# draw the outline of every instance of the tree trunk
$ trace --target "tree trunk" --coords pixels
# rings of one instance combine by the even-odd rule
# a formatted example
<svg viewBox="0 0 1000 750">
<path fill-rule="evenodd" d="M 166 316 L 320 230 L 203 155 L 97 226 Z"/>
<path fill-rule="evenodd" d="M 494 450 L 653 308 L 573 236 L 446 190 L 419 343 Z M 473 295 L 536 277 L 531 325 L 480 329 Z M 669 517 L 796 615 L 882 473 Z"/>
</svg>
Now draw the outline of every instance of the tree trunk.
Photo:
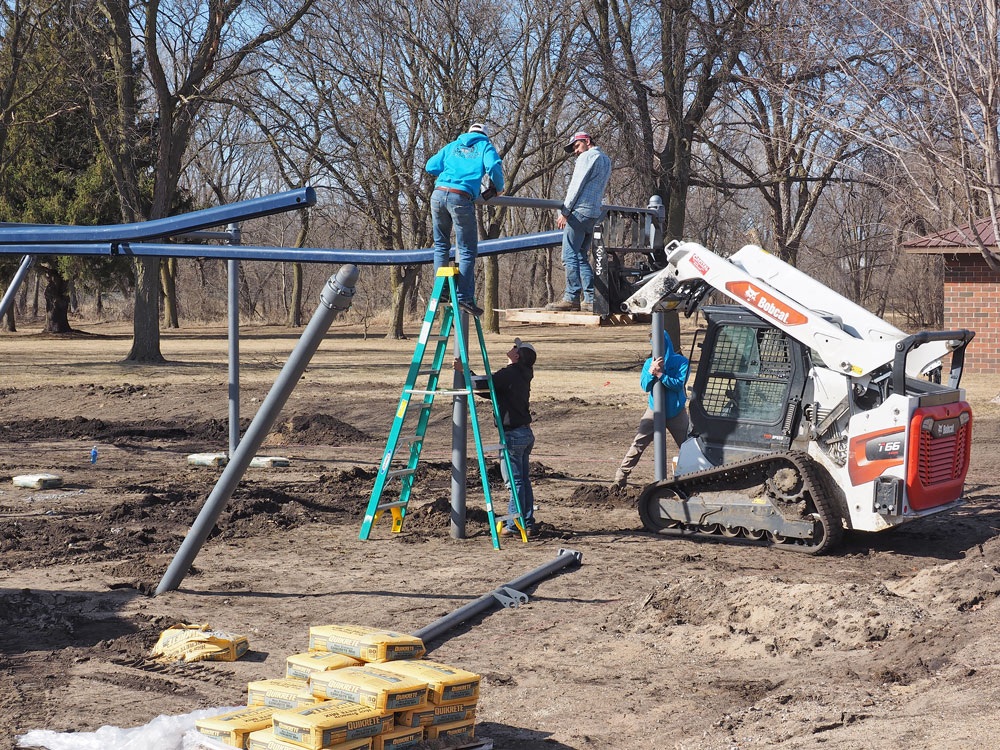
<svg viewBox="0 0 1000 750">
<path fill-rule="evenodd" d="M 302 291 L 303 277 L 303 268 L 301 263 L 292 263 L 292 284 L 291 297 L 289 305 L 287 323 L 289 326 L 298 327 L 302 325 L 301 318 Z"/>
<path fill-rule="evenodd" d="M 39 312 L 39 294 L 41 278 L 40 280 L 41 273 L 36 272 L 34 275 L 34 283 L 32 309 L 32 319 L 37 320 Z"/>
<path fill-rule="evenodd" d="M 392 300 L 390 320 L 390 328 L 385 338 L 394 339 L 405 339 L 406 337 L 403 331 L 403 319 L 407 297 L 414 284 L 416 274 L 409 266 L 392 266 L 390 271 L 392 292 Z"/>
<path fill-rule="evenodd" d="M 164 308 L 164 322 L 167 328 L 179 329 L 176 294 L 176 258 L 162 258 L 160 265 L 160 278 L 163 292 Z"/>
<path fill-rule="evenodd" d="M 5 330 L 9 332 L 16 332 L 14 305 L 12 304 L 8 309 L 5 316 Z"/>
<path fill-rule="evenodd" d="M 133 316 L 133 341 L 131 349 L 124 361 L 131 363 L 158 364 L 165 361 L 160 351 L 159 308 L 158 292 L 159 260 L 155 258 L 144 257 L 135 260 L 136 283 L 135 292 L 135 308 Z"/>
<path fill-rule="evenodd" d="M 72 331 L 68 321 L 68 314 L 70 301 L 67 281 L 57 271 L 46 271 L 46 282 L 44 291 L 45 307 L 45 318 L 44 333 L 68 333 Z"/>
<path fill-rule="evenodd" d="M 499 304 L 499 269 L 497 256 L 493 255 L 485 258 L 485 271 L 484 312 L 483 319 L 484 329 L 491 333 L 500 333 L 499 315 L 496 309 Z"/>
</svg>

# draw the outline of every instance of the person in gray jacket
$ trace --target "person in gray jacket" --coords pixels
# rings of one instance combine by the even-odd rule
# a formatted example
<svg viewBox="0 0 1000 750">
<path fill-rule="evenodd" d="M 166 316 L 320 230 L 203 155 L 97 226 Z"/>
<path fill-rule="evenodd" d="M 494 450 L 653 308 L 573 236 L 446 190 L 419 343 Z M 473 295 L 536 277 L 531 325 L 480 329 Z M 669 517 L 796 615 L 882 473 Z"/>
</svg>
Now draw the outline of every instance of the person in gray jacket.
<svg viewBox="0 0 1000 750">
<path fill-rule="evenodd" d="M 602 199 L 611 174 L 611 159 L 595 145 L 587 132 L 576 132 L 565 147 L 566 153 L 577 153 L 577 158 L 568 190 L 557 221 L 557 227 L 564 230 L 562 253 L 566 279 L 566 284 L 563 299 L 548 305 L 546 309 L 564 311 L 593 311 L 594 291 L 594 276 L 589 257 L 594 228 L 602 213 Z"/>
</svg>

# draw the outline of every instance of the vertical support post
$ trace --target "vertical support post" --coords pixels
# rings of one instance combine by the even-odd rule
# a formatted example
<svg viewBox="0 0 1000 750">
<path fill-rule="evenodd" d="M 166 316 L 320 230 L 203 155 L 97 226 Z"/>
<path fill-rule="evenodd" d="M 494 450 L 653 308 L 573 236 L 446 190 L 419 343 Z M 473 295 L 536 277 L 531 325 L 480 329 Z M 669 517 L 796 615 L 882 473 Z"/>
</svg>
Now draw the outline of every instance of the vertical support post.
<svg viewBox="0 0 1000 750">
<path fill-rule="evenodd" d="M 451 510 L 450 533 L 452 538 L 461 539 L 466 537 L 466 503 L 468 407 L 466 396 L 453 396 L 453 403 L 451 489 Z M 457 307 L 456 301 L 452 300 L 457 318 L 456 322 L 468 347 L 469 315 Z M 456 390 L 467 388 L 463 372 L 454 371 L 453 386 Z M 454 345 L 454 356 L 459 358 L 458 332 L 457 330 Z"/>
<path fill-rule="evenodd" d="M 16 294 L 28 271 L 34 263 L 35 259 L 34 255 L 25 255 L 18 269 L 15 273 L 11 281 L 0 302 L 0 320 L 4 317 L 15 298 Z"/>
<path fill-rule="evenodd" d="M 239 373 L 239 282 L 240 264 L 238 260 L 230 259 L 227 261 L 228 281 L 228 331 L 229 353 L 228 381 L 229 445 L 229 457 L 232 458 L 238 448 L 240 440 L 240 426 L 239 403 L 240 392 Z M 241 231 L 238 224 L 230 223 L 225 230 L 230 233 L 229 245 L 241 245 Z"/>
<path fill-rule="evenodd" d="M 358 274 L 357 266 L 348 264 L 341 267 L 336 276 L 329 279 L 322 291 L 317 309 L 249 426 L 245 436 L 224 470 L 156 589 L 156 594 L 176 589 L 180 584 L 229 500 L 237 485 L 309 363 L 337 314 L 350 307 Z"/>
<path fill-rule="evenodd" d="M 654 419 L 654 460 L 655 478 L 658 482 L 667 478 L 666 470 L 665 411 L 665 386 L 660 382 L 656 382 L 653 391 Z M 652 334 L 651 338 L 653 358 L 663 357 L 665 353 L 664 338 L 664 312 L 658 311 L 652 313 Z"/>
</svg>

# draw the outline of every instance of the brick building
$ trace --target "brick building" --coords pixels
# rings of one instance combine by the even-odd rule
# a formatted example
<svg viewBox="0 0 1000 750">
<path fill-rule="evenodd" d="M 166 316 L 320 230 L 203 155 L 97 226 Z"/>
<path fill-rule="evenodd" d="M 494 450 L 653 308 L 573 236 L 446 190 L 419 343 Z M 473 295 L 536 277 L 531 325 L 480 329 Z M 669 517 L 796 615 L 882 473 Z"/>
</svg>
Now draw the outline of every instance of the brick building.
<svg viewBox="0 0 1000 750">
<path fill-rule="evenodd" d="M 948 330 L 967 328 L 976 331 L 976 337 L 967 349 L 965 364 L 967 371 L 979 373 L 1000 373 L 1000 275 L 989 268 L 981 253 L 967 238 L 971 234 L 967 225 L 903 243 L 903 248 L 908 253 L 944 255 L 944 327 Z M 989 218 L 977 223 L 976 228 L 986 247 L 996 247 L 997 243 Z"/>
</svg>

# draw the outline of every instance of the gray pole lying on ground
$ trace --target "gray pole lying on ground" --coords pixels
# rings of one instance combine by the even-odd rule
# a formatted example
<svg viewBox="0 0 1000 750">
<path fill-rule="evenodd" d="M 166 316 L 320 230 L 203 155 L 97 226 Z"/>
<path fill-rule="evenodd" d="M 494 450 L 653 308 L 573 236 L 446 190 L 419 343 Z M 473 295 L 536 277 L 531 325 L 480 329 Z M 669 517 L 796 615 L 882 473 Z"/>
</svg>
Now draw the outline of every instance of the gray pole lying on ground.
<svg viewBox="0 0 1000 750">
<path fill-rule="evenodd" d="M 450 534 L 452 538 L 463 540 L 466 536 L 466 515 L 467 499 L 466 494 L 467 458 L 468 408 L 467 397 L 456 395 L 453 399 L 452 433 Z M 456 307 L 454 325 L 456 329 L 460 326 L 466 345 L 466 353 L 469 354 L 469 315 Z M 458 390 L 467 388 L 462 371 L 453 371 L 453 389 Z M 460 354 L 456 330 L 454 345 L 454 355 L 457 359 Z"/>
<path fill-rule="evenodd" d="M 350 307 L 358 274 L 357 267 L 349 264 L 341 267 L 336 276 L 329 279 L 321 294 L 320 304 L 247 430 L 246 434 L 229 462 L 163 577 L 156 590 L 156 594 L 176 589 L 186 574 L 255 454 L 302 375 L 336 315 Z"/>
<path fill-rule="evenodd" d="M 519 590 L 545 578 L 557 571 L 572 564 L 580 564 L 582 560 L 582 552 L 568 549 L 560 549 L 558 555 L 551 561 L 490 592 L 413 633 L 413 635 L 422 639 L 426 643 L 453 627 L 498 604 L 498 599 L 495 594 L 505 595 L 504 588 Z"/>
<path fill-rule="evenodd" d="M 239 409 L 240 386 L 239 377 L 239 283 L 240 261 L 230 258 L 227 262 L 228 280 L 228 309 L 229 375 L 228 393 L 229 405 L 229 454 L 230 458 L 234 455 L 240 442 Z M 229 244 L 236 246 L 241 244 L 241 230 L 238 224 L 228 224 L 227 229 Z"/>
<path fill-rule="evenodd" d="M 34 263 L 35 256 L 31 255 L 25 255 L 19 267 L 11 281 L 0 302 L 0 320 L 7 314 L 8 309 L 13 302 L 17 291 L 28 271 Z"/>
</svg>

